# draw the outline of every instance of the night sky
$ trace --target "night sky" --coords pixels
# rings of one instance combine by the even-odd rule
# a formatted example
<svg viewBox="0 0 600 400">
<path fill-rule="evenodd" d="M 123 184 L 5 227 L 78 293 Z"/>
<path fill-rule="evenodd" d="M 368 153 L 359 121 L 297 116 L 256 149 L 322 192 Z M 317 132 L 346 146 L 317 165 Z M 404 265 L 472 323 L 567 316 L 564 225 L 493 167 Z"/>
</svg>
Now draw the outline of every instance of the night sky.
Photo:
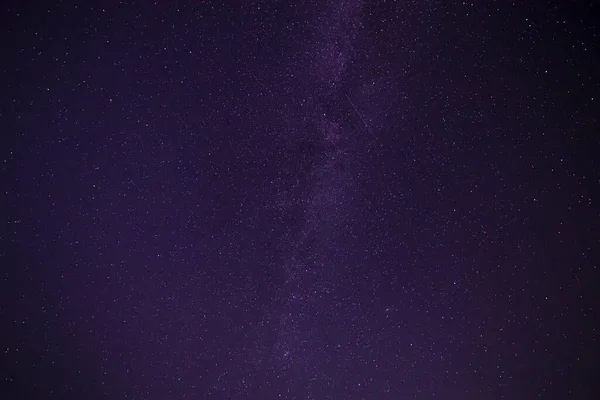
<svg viewBox="0 0 600 400">
<path fill-rule="evenodd" d="M 0 168 L 2 224 L 0 244 L 0 347 L 2 399 L 399 399 L 487 400 L 506 399 L 597 399 L 594 384 L 598 372 L 600 301 L 598 266 L 600 259 L 600 97 L 598 29 L 593 1 L 458 1 L 424 0 L 225 1 L 17 2 L 3 2 L 0 18 Z"/>
</svg>

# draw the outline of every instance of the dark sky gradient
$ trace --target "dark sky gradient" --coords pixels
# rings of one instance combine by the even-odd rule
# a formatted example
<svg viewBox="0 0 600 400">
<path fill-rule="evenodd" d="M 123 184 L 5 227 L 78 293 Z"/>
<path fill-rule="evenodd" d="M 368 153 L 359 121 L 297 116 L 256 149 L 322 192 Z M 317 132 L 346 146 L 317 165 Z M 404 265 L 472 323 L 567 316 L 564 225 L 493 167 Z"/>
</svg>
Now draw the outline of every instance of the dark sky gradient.
<svg viewBox="0 0 600 400">
<path fill-rule="evenodd" d="M 0 107 L 1 155 L 0 341 L 3 399 L 438 399 L 453 400 L 598 399 L 594 384 L 598 371 L 600 303 L 598 274 L 600 227 L 599 31 L 593 1 L 363 1 L 359 0 L 198 2 L 3 2 L 0 24 L 2 50 Z"/>
</svg>

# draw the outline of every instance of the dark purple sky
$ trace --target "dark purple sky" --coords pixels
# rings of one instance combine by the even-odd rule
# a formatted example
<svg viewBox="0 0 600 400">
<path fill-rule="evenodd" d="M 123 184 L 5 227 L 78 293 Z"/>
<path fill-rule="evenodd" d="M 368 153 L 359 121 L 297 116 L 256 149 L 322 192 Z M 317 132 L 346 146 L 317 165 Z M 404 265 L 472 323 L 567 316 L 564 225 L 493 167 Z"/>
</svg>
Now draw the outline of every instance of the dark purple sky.
<svg viewBox="0 0 600 400">
<path fill-rule="evenodd" d="M 7 2 L 1 11 L 0 152 L 2 195 L 0 323 L 3 399 L 427 399 L 462 400 L 597 399 L 593 386 L 598 367 L 600 303 L 598 294 L 600 154 L 599 133 L 598 27 L 591 1 L 363 1 L 359 0 L 223 2 L 199 1 Z"/>
</svg>

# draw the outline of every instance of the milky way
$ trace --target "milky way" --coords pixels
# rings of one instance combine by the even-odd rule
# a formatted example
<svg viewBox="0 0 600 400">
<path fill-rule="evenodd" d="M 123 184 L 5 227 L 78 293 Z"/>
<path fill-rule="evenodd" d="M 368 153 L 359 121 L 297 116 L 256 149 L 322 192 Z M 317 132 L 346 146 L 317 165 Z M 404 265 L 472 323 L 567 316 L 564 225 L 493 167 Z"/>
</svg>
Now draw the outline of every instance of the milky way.
<svg viewBox="0 0 600 400">
<path fill-rule="evenodd" d="M 98 399 L 102 398 L 155 399 L 592 399 L 597 365 L 599 305 L 596 288 L 600 226 L 596 201 L 599 192 L 598 141 L 597 11 L 590 2 L 478 2 L 333 0 L 298 2 L 261 0 L 244 2 L 135 2 L 38 4 L 10 1 L 0 19 L 3 47 L 0 102 L 2 204 L 0 314 L 0 340 L 4 384 L 0 398 Z"/>
<path fill-rule="evenodd" d="M 344 92 L 344 77 L 346 69 L 352 60 L 353 44 L 361 20 L 362 4 L 358 1 L 330 3 L 315 17 L 311 28 L 314 41 L 308 43 L 310 54 L 303 62 L 291 65 L 306 90 L 303 96 L 293 99 L 306 109 L 300 117 L 307 124 L 299 128 L 294 157 L 306 157 L 308 164 L 305 174 L 298 178 L 306 181 L 301 190 L 283 196 L 282 203 L 298 208 L 301 215 L 299 225 L 292 230 L 291 237 L 283 251 L 282 269 L 284 280 L 276 298 L 278 305 L 266 313 L 265 319 L 260 324 L 257 353 L 250 357 L 259 357 L 261 367 L 286 369 L 295 374 L 306 371 L 312 380 L 317 380 L 321 366 L 328 362 L 328 348 L 335 348 L 336 342 L 326 335 L 330 326 L 345 323 L 337 319 L 345 317 L 343 298 L 334 290 L 337 278 L 344 275 L 343 261 L 337 254 L 341 231 L 353 229 L 347 203 L 357 182 L 356 158 L 364 157 L 355 136 L 365 134 L 349 111 L 348 96 Z M 289 135 L 293 132 L 283 130 L 281 135 Z M 311 386 L 307 380 L 304 385 Z"/>
</svg>

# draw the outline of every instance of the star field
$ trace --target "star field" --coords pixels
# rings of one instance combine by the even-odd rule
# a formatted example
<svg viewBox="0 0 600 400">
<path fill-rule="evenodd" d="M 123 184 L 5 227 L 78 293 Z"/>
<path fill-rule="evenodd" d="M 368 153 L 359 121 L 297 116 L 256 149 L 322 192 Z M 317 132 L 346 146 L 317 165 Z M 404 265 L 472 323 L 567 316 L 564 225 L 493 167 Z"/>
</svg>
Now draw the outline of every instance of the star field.
<svg viewBox="0 0 600 400">
<path fill-rule="evenodd" d="M 261 0 L 244 2 L 141 2 L 131 1 L 34 3 L 10 2 L 1 14 L 3 52 L 0 105 L 2 203 L 0 317 L 3 399 L 132 399 L 595 399 L 594 377 L 597 370 L 599 303 L 597 294 L 600 228 L 598 201 L 600 181 L 598 30 L 593 2 L 481 2 L 332 0 L 299 2 Z"/>
</svg>

